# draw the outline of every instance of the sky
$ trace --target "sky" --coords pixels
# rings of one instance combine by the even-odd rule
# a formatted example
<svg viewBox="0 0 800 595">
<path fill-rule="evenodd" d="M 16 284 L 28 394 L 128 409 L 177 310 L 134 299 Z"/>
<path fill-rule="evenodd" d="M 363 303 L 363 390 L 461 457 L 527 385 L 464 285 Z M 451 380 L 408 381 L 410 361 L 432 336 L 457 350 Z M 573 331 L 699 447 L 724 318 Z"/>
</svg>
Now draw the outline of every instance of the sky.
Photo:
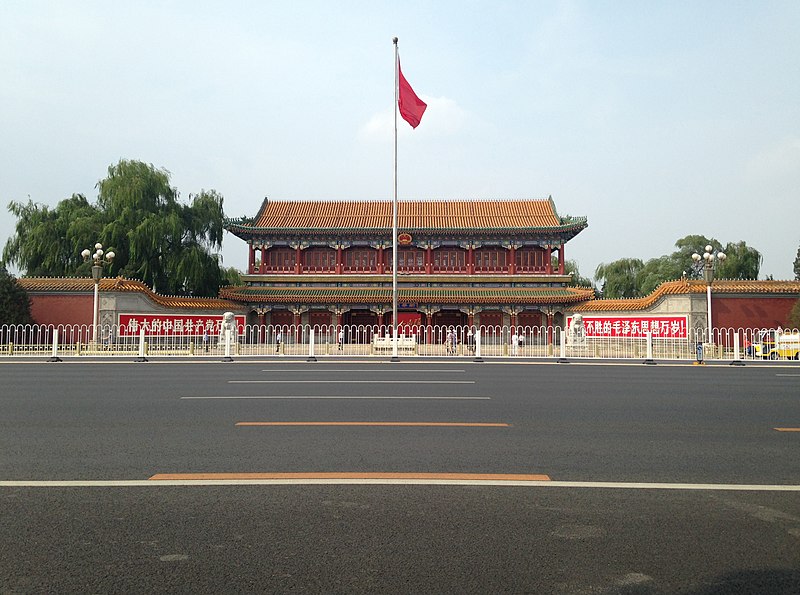
<svg viewBox="0 0 800 595">
<path fill-rule="evenodd" d="M 226 217 L 254 216 L 265 196 L 275 199 L 392 199 L 393 191 L 394 36 L 398 37 L 403 73 L 428 108 L 418 129 L 398 123 L 398 199 L 553 198 L 561 215 L 587 216 L 589 227 L 566 245 L 566 258 L 577 262 L 581 275 L 592 277 L 598 264 L 625 258 L 649 259 L 674 252 L 675 240 L 694 233 L 727 242 L 743 241 L 763 253 L 762 278 L 791 279 L 800 240 L 800 7 L 798 0 L 476 1 L 160 1 L 114 2 L 2 0 L 0 16 L 0 246 L 14 233 L 16 218 L 5 209 L 11 200 L 53 205 L 77 192 L 95 201 L 97 183 L 119 159 L 137 159 L 169 171 L 182 200 L 209 188 L 223 194 Z M 247 244 L 226 232 L 221 255 L 225 266 L 247 268 Z"/>
</svg>

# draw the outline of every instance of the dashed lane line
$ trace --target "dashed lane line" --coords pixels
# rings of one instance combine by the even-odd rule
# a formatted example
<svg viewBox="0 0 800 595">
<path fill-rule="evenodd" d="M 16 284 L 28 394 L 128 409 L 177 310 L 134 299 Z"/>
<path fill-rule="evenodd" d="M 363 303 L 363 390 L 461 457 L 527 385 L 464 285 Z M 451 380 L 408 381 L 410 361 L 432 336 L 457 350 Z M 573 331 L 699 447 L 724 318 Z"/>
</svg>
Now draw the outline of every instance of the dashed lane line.
<svg viewBox="0 0 800 595">
<path fill-rule="evenodd" d="M 181 396 L 180 399 L 187 400 L 219 400 L 254 399 L 297 400 L 395 400 L 491 400 L 491 397 L 483 396 L 476 396 L 472 397 L 468 396 L 435 396 L 431 397 L 421 396 L 318 396 L 311 395 L 307 396 Z"/>
<path fill-rule="evenodd" d="M 356 426 L 379 427 L 493 427 L 495 428 L 500 427 L 504 428 L 511 427 L 511 424 L 494 422 L 398 422 L 340 421 L 336 422 L 330 421 L 245 421 L 235 423 L 235 426 L 322 426 Z"/>
<path fill-rule="evenodd" d="M 322 369 L 300 368 L 292 369 L 262 369 L 261 372 L 278 373 L 322 373 L 351 373 L 364 371 L 356 368 L 344 369 Z M 414 369 L 392 368 L 390 372 L 411 373 L 465 373 L 466 369 Z"/>
<path fill-rule="evenodd" d="M 357 384 L 475 384 L 475 381 L 447 380 L 332 380 L 328 379 L 324 380 L 292 380 L 272 379 L 270 380 L 229 380 L 228 383 L 235 384 L 284 384 L 289 383 L 312 384 L 332 384 L 336 383 Z"/>
</svg>

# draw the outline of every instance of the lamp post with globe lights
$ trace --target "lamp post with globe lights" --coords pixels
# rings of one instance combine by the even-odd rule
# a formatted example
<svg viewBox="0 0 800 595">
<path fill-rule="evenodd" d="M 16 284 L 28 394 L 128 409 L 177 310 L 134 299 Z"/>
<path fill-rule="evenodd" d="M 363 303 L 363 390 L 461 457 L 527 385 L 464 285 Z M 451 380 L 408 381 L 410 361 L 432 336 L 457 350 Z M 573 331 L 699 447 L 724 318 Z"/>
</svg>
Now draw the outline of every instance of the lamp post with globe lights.
<svg viewBox="0 0 800 595">
<path fill-rule="evenodd" d="M 81 252 L 84 262 L 93 261 L 92 272 L 92 277 L 94 281 L 93 323 L 92 328 L 92 339 L 95 344 L 97 343 L 97 332 L 99 309 L 99 284 L 103 271 L 103 265 L 110 265 L 115 256 L 113 251 L 104 253 L 102 244 L 96 243 L 94 247 L 96 251 L 92 254 L 89 249 L 85 249 Z"/>
<path fill-rule="evenodd" d="M 703 276 L 707 286 L 706 290 L 707 304 L 708 344 L 713 344 L 713 339 L 712 315 L 711 296 L 711 289 L 715 274 L 715 261 L 718 263 L 724 262 L 726 258 L 725 252 L 719 251 L 715 256 L 712 245 L 706 245 L 704 255 L 696 253 L 692 254 L 692 258 L 696 264 L 702 266 Z"/>
</svg>

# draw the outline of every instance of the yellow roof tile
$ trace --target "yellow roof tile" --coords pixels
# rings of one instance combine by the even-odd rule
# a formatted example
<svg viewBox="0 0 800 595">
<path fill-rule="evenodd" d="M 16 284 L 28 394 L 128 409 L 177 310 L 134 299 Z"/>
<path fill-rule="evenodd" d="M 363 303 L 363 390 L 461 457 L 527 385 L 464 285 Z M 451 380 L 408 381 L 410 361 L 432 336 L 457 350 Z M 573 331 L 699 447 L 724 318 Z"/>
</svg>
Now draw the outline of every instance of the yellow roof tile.
<svg viewBox="0 0 800 595">
<path fill-rule="evenodd" d="M 138 292 L 144 294 L 155 303 L 168 308 L 208 310 L 230 310 L 240 308 L 240 304 L 223 299 L 174 296 L 166 296 L 155 293 L 146 285 L 139 281 L 118 277 L 100 279 L 99 292 Z M 21 277 L 16 280 L 21 287 L 30 293 L 87 292 L 93 292 L 94 284 L 92 278 L 59 278 Z"/>
<path fill-rule="evenodd" d="M 663 283 L 649 295 L 641 298 L 621 299 L 601 299 L 589 300 L 575 306 L 571 309 L 576 312 L 597 311 L 622 311 L 643 310 L 651 307 L 664 297 L 668 295 L 685 294 L 704 294 L 706 290 L 706 282 L 701 280 L 676 280 Z M 734 280 L 714 280 L 712 287 L 713 293 L 769 294 L 779 294 L 800 295 L 800 281 Z"/>
<path fill-rule="evenodd" d="M 550 199 L 538 200 L 468 200 L 436 201 L 404 200 L 398 202 L 398 227 L 404 229 L 489 229 L 540 228 L 555 227 L 563 225 Z M 392 227 L 392 201 L 301 201 L 267 200 L 252 224 L 257 228 L 302 229 L 387 229 Z"/>
</svg>

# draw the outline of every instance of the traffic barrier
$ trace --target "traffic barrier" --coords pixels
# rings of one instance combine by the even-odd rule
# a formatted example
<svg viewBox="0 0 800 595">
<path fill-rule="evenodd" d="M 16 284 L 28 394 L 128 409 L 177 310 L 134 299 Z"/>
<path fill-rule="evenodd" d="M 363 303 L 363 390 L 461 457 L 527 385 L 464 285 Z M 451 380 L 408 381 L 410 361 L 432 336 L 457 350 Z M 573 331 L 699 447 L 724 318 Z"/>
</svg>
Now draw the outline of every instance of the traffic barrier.
<svg viewBox="0 0 800 595">
<path fill-rule="evenodd" d="M 398 353 L 406 357 L 470 357 L 476 360 L 507 357 L 578 362 L 605 359 L 641 360 L 645 356 L 645 363 L 668 360 L 683 361 L 698 361 L 698 344 L 702 350 L 702 361 L 740 363 L 773 358 L 791 362 L 797 355 L 790 347 L 779 349 L 773 346 L 793 345 L 793 332 L 785 329 L 715 328 L 710 338 L 706 328 L 688 328 L 681 337 L 649 332 L 636 335 L 577 335 L 563 327 L 514 327 L 495 325 L 466 326 L 444 325 L 403 327 L 398 334 Z M 392 327 L 375 325 L 244 325 L 222 333 L 212 332 L 205 336 L 197 329 L 192 333 L 154 333 L 142 328 L 133 333 L 123 326 L 98 324 L 98 342 L 93 341 L 92 325 L 0 325 L 0 359 L 29 357 L 58 358 L 129 356 L 143 362 L 148 356 L 215 357 L 272 357 L 282 354 L 295 357 L 342 356 L 386 357 L 392 350 Z"/>
</svg>

